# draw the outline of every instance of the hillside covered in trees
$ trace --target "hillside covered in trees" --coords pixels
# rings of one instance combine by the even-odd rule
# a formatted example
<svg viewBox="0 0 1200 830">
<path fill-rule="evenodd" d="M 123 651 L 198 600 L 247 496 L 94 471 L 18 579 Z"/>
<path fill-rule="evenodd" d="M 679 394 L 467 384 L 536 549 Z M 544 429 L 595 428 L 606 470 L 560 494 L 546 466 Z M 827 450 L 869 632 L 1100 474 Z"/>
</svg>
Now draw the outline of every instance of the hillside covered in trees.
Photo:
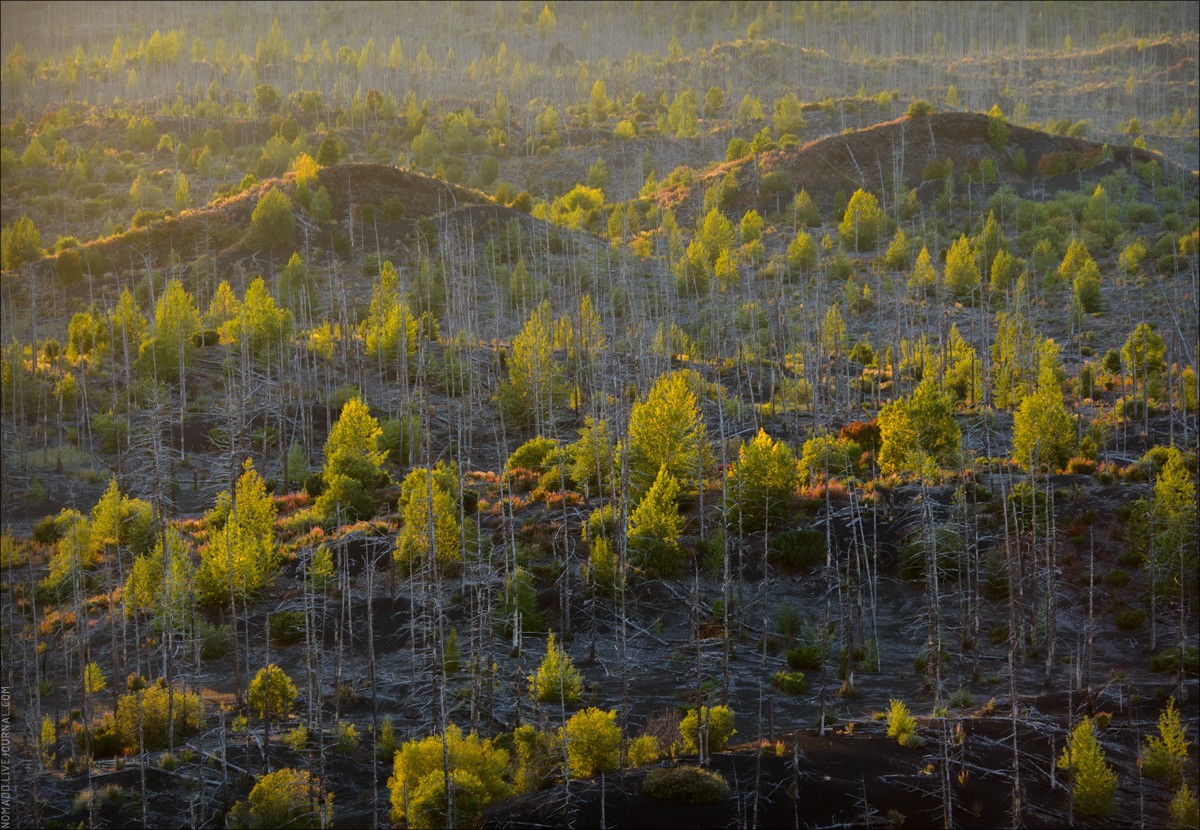
<svg viewBox="0 0 1200 830">
<path fill-rule="evenodd" d="M 521 3 L 0 4 L 0 254 L 0 614 L 3 679 L 5 823 L 20 827 L 861 826 L 1198 826 L 1197 348 L 1200 299 L 1200 27 L 1190 3 Z"/>
</svg>

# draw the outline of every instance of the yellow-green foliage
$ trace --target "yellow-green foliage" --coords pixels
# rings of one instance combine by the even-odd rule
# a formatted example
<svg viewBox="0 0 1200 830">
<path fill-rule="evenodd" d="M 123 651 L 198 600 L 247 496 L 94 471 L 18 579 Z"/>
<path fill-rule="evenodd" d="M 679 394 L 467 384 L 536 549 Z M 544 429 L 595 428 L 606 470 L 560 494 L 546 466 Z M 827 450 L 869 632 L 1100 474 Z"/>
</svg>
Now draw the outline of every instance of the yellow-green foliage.
<svg viewBox="0 0 1200 830">
<path fill-rule="evenodd" d="M 629 473 L 634 489 L 641 494 L 650 488 L 664 464 L 685 495 L 698 492 L 701 472 L 708 464 L 711 453 L 695 392 L 697 376 L 694 371 L 682 370 L 662 376 L 657 380 L 645 399 L 635 404 L 631 410 L 629 424 Z"/>
<path fill-rule="evenodd" d="M 947 257 L 945 272 L 945 283 L 947 290 L 956 300 L 969 300 L 980 287 L 982 278 L 969 240 L 963 234 L 951 247 Z"/>
<path fill-rule="evenodd" d="M 1200 827 L 1200 803 L 1188 783 L 1184 782 L 1169 806 L 1170 819 L 1170 827 L 1191 830 Z"/>
<path fill-rule="evenodd" d="M 657 738 L 653 735 L 644 734 L 630 741 L 628 748 L 628 764 L 632 767 L 640 767 L 655 763 L 660 756 Z"/>
<path fill-rule="evenodd" d="M 85 665 L 83 676 L 83 685 L 85 694 L 89 696 L 97 694 L 102 691 L 107 687 L 107 680 L 99 664 L 93 661 Z"/>
<path fill-rule="evenodd" d="M 284 768 L 260 777 L 248 796 L 248 802 L 237 802 L 229 814 L 228 827 L 250 830 L 268 830 L 272 828 L 315 828 L 328 826 L 331 818 L 333 793 L 328 794 L 322 804 L 319 794 L 321 789 L 319 781 L 306 770 Z"/>
<path fill-rule="evenodd" d="M 247 700 L 253 715 L 262 719 L 286 718 L 291 702 L 297 697 L 297 690 L 293 682 L 283 670 L 274 664 L 268 664 L 257 673 L 249 688 Z"/>
<path fill-rule="evenodd" d="M 863 452 L 861 445 L 850 439 L 832 435 L 817 435 L 804 443 L 798 469 L 801 480 L 812 485 L 836 477 L 846 477 L 858 474 L 858 464 Z"/>
<path fill-rule="evenodd" d="M 44 765 L 49 765 L 53 764 L 55 755 L 54 750 L 57 738 L 57 734 L 54 721 L 49 714 L 44 715 L 41 724 L 38 743 Z"/>
<path fill-rule="evenodd" d="M 1158 736 L 1148 736 L 1143 743 L 1142 752 L 1138 762 L 1146 777 L 1173 785 L 1178 785 L 1182 779 L 1188 756 L 1188 744 L 1185 727 L 1182 722 L 1173 697 L 1158 718 Z"/>
<path fill-rule="evenodd" d="M 135 560 L 125 585 L 125 610 L 128 617 L 140 612 L 152 612 L 164 626 L 170 617 L 171 626 L 176 629 L 186 621 L 193 598 L 194 582 L 194 565 L 190 546 L 182 534 L 173 526 L 168 526 L 159 542 L 151 553 L 141 555 Z M 166 567 L 167 557 L 165 551 L 170 553 L 170 572 Z"/>
<path fill-rule="evenodd" d="M 519 791 L 537 791 L 550 783 L 561 768 L 560 745 L 554 741 L 552 736 L 528 725 L 524 725 L 514 730 L 513 735 L 515 758 L 514 784 Z"/>
<path fill-rule="evenodd" d="M 616 722 L 616 710 L 603 711 L 597 708 L 588 708 L 572 716 L 560 731 L 560 742 L 564 742 L 571 778 L 589 778 L 601 772 L 610 771 L 618 767 L 620 758 L 621 731 Z"/>
<path fill-rule="evenodd" d="M 554 354 L 553 345 L 554 324 L 548 300 L 543 301 L 531 314 L 521 332 L 513 341 L 509 362 L 509 387 L 514 403 L 513 416 L 539 425 L 550 418 L 556 406 L 566 399 L 563 377 L 563 367 Z"/>
<path fill-rule="evenodd" d="M 907 735 L 914 734 L 917 727 L 916 720 L 911 715 L 906 705 L 902 701 L 892 698 L 889 702 L 890 706 L 887 718 L 888 723 L 887 730 L 887 736 L 895 738 L 902 746 L 905 742 Z"/>
<path fill-rule="evenodd" d="M 699 711 L 692 709 L 684 716 L 679 725 L 684 754 L 697 754 L 700 748 L 702 729 L 707 729 L 707 738 L 705 745 L 708 753 L 721 751 L 729 740 L 737 732 L 734 728 L 735 714 L 730 708 L 724 706 L 702 707 Z"/>
<path fill-rule="evenodd" d="M 885 222 L 885 217 L 874 195 L 859 188 L 851 197 L 838 229 L 843 244 L 848 248 L 862 252 L 874 250 Z"/>
<path fill-rule="evenodd" d="M 386 454 L 379 448 L 379 439 L 382 433 L 378 420 L 372 416 L 366 403 L 360 397 L 353 397 L 344 406 L 328 437 L 324 449 L 326 460 L 324 474 L 327 481 L 335 475 L 342 474 L 355 478 L 367 486 L 373 486 Z"/>
<path fill-rule="evenodd" d="M 114 548 L 129 548 L 135 553 L 142 553 L 150 549 L 156 539 L 153 507 L 146 501 L 121 495 L 114 477 L 109 483 L 105 493 L 90 512 L 90 543 L 93 553 L 97 555 Z"/>
<path fill-rule="evenodd" d="M 1095 729 L 1091 718 L 1084 718 L 1073 731 L 1057 762 L 1059 767 L 1071 773 L 1071 789 L 1074 811 L 1078 816 L 1099 816 L 1111 814 L 1116 808 L 1115 797 L 1117 786 L 1117 775 L 1106 762 L 1104 753 L 1095 734 Z"/>
<path fill-rule="evenodd" d="M 669 576 L 677 571 L 681 563 L 679 555 L 678 541 L 682 532 L 683 522 L 678 511 L 679 484 L 663 465 L 660 469 L 656 480 L 637 507 L 630 515 L 627 532 L 630 561 L 652 576 Z"/>
<path fill-rule="evenodd" d="M 447 488 L 445 478 L 436 471 L 432 474 L 425 468 L 416 468 L 410 472 L 403 483 L 400 502 L 404 521 L 394 553 L 395 559 L 409 569 L 418 568 L 431 552 L 431 540 L 438 567 L 446 571 L 456 571 L 461 564 L 462 542 L 462 528 L 458 517 L 459 513 L 454 494 Z"/>
<path fill-rule="evenodd" d="M 247 459 L 235 490 L 235 497 L 228 503 L 228 514 L 222 518 L 218 512 L 210 543 L 200 551 L 201 563 L 197 576 L 197 582 L 201 599 L 209 604 L 221 604 L 250 595 L 259 590 L 276 571 L 281 560 L 274 534 L 274 523 L 277 510 L 275 503 L 266 490 L 265 483 L 255 470 L 251 460 Z"/>
<path fill-rule="evenodd" d="M 1014 416 L 1013 433 L 1014 457 L 1026 469 L 1034 469 L 1042 463 L 1049 463 L 1053 470 L 1064 469 L 1076 447 L 1076 435 L 1074 422 L 1065 407 L 1061 391 L 1056 383 L 1041 383 L 1036 391 L 1023 399 Z"/>
<path fill-rule="evenodd" d="M 371 304 L 367 316 L 362 322 L 360 330 L 363 336 L 367 354 L 382 362 L 386 366 L 395 365 L 401 359 L 411 361 L 417 353 L 419 344 L 419 322 L 400 292 L 399 277 L 391 261 L 383 260 L 379 281 L 374 286 Z"/>
<path fill-rule="evenodd" d="M 756 437 L 739 448 L 739 463 L 728 471 L 726 488 L 733 512 L 732 520 L 740 519 L 748 531 L 762 530 L 768 522 L 778 520 L 784 516 L 798 477 L 797 461 L 790 448 L 782 441 L 775 442 L 761 428 Z"/>
<path fill-rule="evenodd" d="M 537 673 L 528 677 L 530 695 L 542 703 L 578 702 L 581 694 L 582 680 L 570 657 L 557 647 L 552 631 L 548 637 L 547 653 L 539 667 Z"/>
<path fill-rule="evenodd" d="M 92 568 L 100 562 L 100 554 L 92 545 L 91 522 L 76 510 L 64 509 L 54 521 L 61 533 L 49 563 L 49 575 L 39 584 L 46 589 L 56 593 L 68 591 L 85 570 Z"/>
<path fill-rule="evenodd" d="M 940 468 L 953 467 L 957 462 L 961 435 L 948 398 L 939 390 L 935 380 L 931 377 L 923 380 L 911 397 L 895 401 L 882 408 L 878 419 L 881 435 L 881 446 L 877 461 L 885 474 L 896 472 L 918 472 L 926 476 Z"/>
<path fill-rule="evenodd" d="M 272 188 L 259 199 L 252 214 L 249 237 L 252 244 L 261 248 L 290 247 L 294 241 L 295 229 L 295 220 L 292 214 L 292 204 L 290 198 L 281 190 Z"/>
<path fill-rule="evenodd" d="M 389 782 L 392 821 L 412 828 L 447 826 L 471 826 L 484 806 L 511 794 L 512 788 L 505 778 L 510 762 L 509 753 L 472 733 L 464 737 L 460 729 L 452 724 L 447 727 L 444 748 L 442 735 L 434 735 L 418 740 L 405 742 L 395 756 L 393 773 Z M 444 749 L 448 755 L 455 806 L 454 822 L 447 822 L 445 814 Z"/>
<path fill-rule="evenodd" d="M 176 742 L 199 730 L 200 723 L 200 701 L 197 695 L 175 688 L 171 702 L 166 685 L 155 685 L 122 695 L 117 703 L 116 725 L 124 746 L 136 751 L 140 748 L 147 750 L 162 749 L 168 747 L 169 703 L 174 717 L 174 737 Z M 142 739 L 139 743 L 139 724 Z"/>
</svg>

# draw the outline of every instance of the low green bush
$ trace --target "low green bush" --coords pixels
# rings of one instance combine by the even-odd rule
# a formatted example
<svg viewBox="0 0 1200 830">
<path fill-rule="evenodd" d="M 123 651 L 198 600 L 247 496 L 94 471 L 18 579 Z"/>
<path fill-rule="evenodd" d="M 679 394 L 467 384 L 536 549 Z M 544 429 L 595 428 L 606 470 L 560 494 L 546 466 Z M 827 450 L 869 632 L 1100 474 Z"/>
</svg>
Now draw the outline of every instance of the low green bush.
<svg viewBox="0 0 1200 830">
<path fill-rule="evenodd" d="M 775 674 L 772 679 L 772 685 L 784 692 L 797 695 L 804 693 L 807 688 L 807 682 L 803 673 L 790 671 L 780 671 Z"/>
<path fill-rule="evenodd" d="M 651 798 L 675 803 L 692 804 L 706 804 L 721 801 L 728 797 L 728 785 L 724 777 L 715 772 L 691 766 L 655 769 L 646 776 L 642 788 L 644 794 Z"/>
</svg>

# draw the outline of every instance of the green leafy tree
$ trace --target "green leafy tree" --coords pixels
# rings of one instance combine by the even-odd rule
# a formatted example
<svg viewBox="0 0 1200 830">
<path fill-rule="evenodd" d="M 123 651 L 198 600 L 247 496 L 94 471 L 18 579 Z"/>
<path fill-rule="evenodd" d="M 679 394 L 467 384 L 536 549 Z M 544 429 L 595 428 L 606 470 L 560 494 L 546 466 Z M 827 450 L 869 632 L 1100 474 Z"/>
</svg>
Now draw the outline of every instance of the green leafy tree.
<svg viewBox="0 0 1200 830">
<path fill-rule="evenodd" d="M 801 229 L 789 244 L 786 253 L 786 259 L 789 270 L 793 275 L 800 275 L 810 273 L 815 270 L 818 260 L 817 247 L 810 234 Z"/>
<path fill-rule="evenodd" d="M 802 189 L 795 197 L 792 208 L 793 219 L 797 226 L 819 226 L 822 222 L 819 210 L 806 189 Z"/>
<path fill-rule="evenodd" d="M 50 161 L 47 151 L 38 136 L 34 135 L 30 139 L 28 144 L 25 150 L 20 157 L 21 162 L 21 166 L 27 169 L 35 169 L 47 167 Z"/>
<path fill-rule="evenodd" d="M 66 593 L 85 572 L 94 568 L 101 560 L 100 553 L 92 543 L 91 522 L 76 510 L 65 509 L 55 518 L 54 525 L 58 538 L 49 562 L 49 573 L 38 585 L 58 596 Z"/>
<path fill-rule="evenodd" d="M 44 766 L 53 766 L 55 759 L 55 754 L 54 750 L 57 743 L 57 732 L 54 720 L 49 714 L 44 714 L 40 728 L 38 740 L 38 747 L 41 757 Z"/>
<path fill-rule="evenodd" d="M 614 446 L 606 420 L 596 420 L 586 415 L 583 427 L 579 431 L 579 439 L 567 446 L 570 478 L 580 490 L 587 488 L 592 494 L 611 493 L 613 473 L 616 468 L 614 456 Z"/>
<path fill-rule="evenodd" d="M 1154 552 L 1153 563 L 1147 561 L 1146 568 L 1153 567 L 1158 590 L 1164 593 L 1178 595 L 1181 584 L 1186 592 L 1194 584 L 1199 543 L 1196 536 L 1197 515 L 1196 479 L 1187 456 L 1174 446 L 1166 449 L 1164 460 L 1155 481 L 1152 500 L 1148 507 L 1143 503 L 1135 514 L 1140 520 L 1131 523 L 1130 541 L 1145 554 L 1152 548 Z"/>
<path fill-rule="evenodd" d="M 744 214 L 739 226 L 739 232 L 742 244 L 744 245 L 761 239 L 764 225 L 763 220 L 756 210 L 753 209 Z"/>
<path fill-rule="evenodd" d="M 295 684 L 283 670 L 274 664 L 269 664 L 258 671 L 248 688 L 247 701 L 254 716 L 263 720 L 287 719 L 292 702 L 298 694 Z"/>
<path fill-rule="evenodd" d="M 138 557 L 134 562 L 125 585 L 125 606 L 127 615 L 145 612 L 152 613 L 159 626 L 167 631 L 168 625 L 177 630 L 184 629 L 189 618 L 194 595 L 194 567 L 191 546 L 181 532 L 173 526 L 168 526 L 152 551 Z"/>
<path fill-rule="evenodd" d="M 790 447 L 782 441 L 774 441 L 761 428 L 756 437 L 739 448 L 738 464 L 727 471 L 726 488 L 730 501 L 732 520 L 741 522 L 744 527 L 751 531 L 767 530 L 769 526 L 784 518 L 798 480 L 797 461 Z"/>
<path fill-rule="evenodd" d="M 719 117 L 724 109 L 726 100 L 724 91 L 719 87 L 714 85 L 709 88 L 705 95 L 703 107 L 703 111 L 704 117 L 710 119 Z"/>
<path fill-rule="evenodd" d="M 203 324 L 208 328 L 222 331 L 222 333 L 233 333 L 233 329 L 226 329 L 227 324 L 241 317 L 242 311 L 242 303 L 236 296 L 228 281 L 222 280 L 219 284 L 202 319 Z M 232 342 L 231 338 L 227 336 L 225 342 Z"/>
<path fill-rule="evenodd" d="M 319 147 L 316 162 L 323 167 L 333 166 L 338 164 L 342 156 L 343 151 L 342 147 L 336 138 L 331 134 L 325 136 Z"/>
<path fill-rule="evenodd" d="M 657 380 L 645 399 L 636 403 L 630 412 L 628 445 L 630 478 L 636 492 L 645 492 L 655 481 L 663 466 L 679 484 L 681 494 L 698 493 L 703 471 L 709 464 L 711 454 L 704 423 L 694 390 L 702 381 L 694 371 L 683 370 L 663 375 Z"/>
<path fill-rule="evenodd" d="M 449 724 L 443 734 L 405 742 L 395 756 L 393 773 L 388 782 L 392 822 L 411 828 L 432 828 L 450 826 L 472 826 L 485 806 L 509 796 L 513 790 L 507 779 L 511 761 L 509 753 L 472 733 L 464 737 L 457 725 Z M 451 780 L 453 811 L 453 820 L 446 815 L 445 779 L 448 773 Z"/>
<path fill-rule="evenodd" d="M 333 793 L 328 793 L 322 803 L 321 794 L 323 788 L 318 780 L 307 770 L 285 768 L 263 775 L 258 779 L 245 802 L 239 800 L 230 811 L 226 825 L 233 830 L 272 830 L 276 828 L 317 828 L 331 826 Z"/>
<path fill-rule="evenodd" d="M 1117 775 L 1107 763 L 1091 718 L 1084 718 L 1074 729 L 1057 761 L 1059 768 L 1069 771 L 1071 779 L 1071 796 L 1075 814 L 1084 817 L 1109 815 L 1116 810 L 1115 796 L 1118 782 Z"/>
<path fill-rule="evenodd" d="M 802 134 L 805 124 L 802 106 L 794 93 L 789 93 L 775 101 L 772 113 L 772 125 L 777 136 L 791 134 L 798 137 Z"/>
<path fill-rule="evenodd" d="M 945 282 L 948 292 L 955 298 L 961 301 L 971 300 L 981 285 L 982 279 L 969 239 L 963 234 L 951 247 L 947 257 L 945 272 Z"/>
<path fill-rule="evenodd" d="M 859 474 L 859 461 L 864 450 L 856 441 L 835 435 L 816 435 L 804 443 L 798 467 L 801 480 L 811 485 L 837 477 L 847 477 Z"/>
<path fill-rule="evenodd" d="M 294 252 L 279 277 L 279 292 L 280 303 L 292 313 L 294 319 L 303 320 L 314 316 L 314 303 L 316 299 L 316 285 L 313 276 L 298 252 Z"/>
<path fill-rule="evenodd" d="M 1040 352 L 1039 337 L 1027 318 L 1019 312 L 999 311 L 995 320 L 995 334 L 991 350 L 991 376 L 993 401 L 995 405 L 1002 408 L 1015 407 L 1035 388 L 1037 376 L 1037 358 Z"/>
<path fill-rule="evenodd" d="M 938 389 L 936 379 L 927 376 L 909 398 L 902 398 L 883 406 L 878 419 L 881 436 L 881 443 L 878 459 L 881 470 L 886 474 L 896 472 L 916 472 L 922 475 L 929 475 L 941 468 L 954 467 L 957 463 L 961 439 L 960 430 L 953 417 L 951 401 Z"/>
<path fill-rule="evenodd" d="M 570 657 L 557 647 L 553 632 L 548 635 L 547 652 L 536 673 L 528 677 L 530 695 L 541 703 L 575 703 L 579 701 L 582 689 L 582 678 Z"/>
<path fill-rule="evenodd" d="M 672 102 L 666 115 L 666 124 L 671 133 L 678 138 L 690 138 L 698 134 L 699 130 L 697 117 L 698 111 L 698 105 L 695 93 L 689 88 L 678 93 Z"/>
<path fill-rule="evenodd" d="M 291 313 L 285 309 L 281 309 L 271 295 L 262 277 L 256 277 L 247 289 L 244 300 L 238 308 L 238 314 L 225 322 L 221 329 L 223 339 L 249 351 L 262 364 L 277 367 L 281 364 L 286 346 L 292 335 L 293 322 Z"/>
<path fill-rule="evenodd" d="M 84 668 L 83 677 L 83 687 L 86 696 L 91 697 L 103 691 L 107 686 L 107 680 L 99 664 L 94 661 L 90 661 Z"/>
<path fill-rule="evenodd" d="M 1009 139 L 1010 130 L 1006 120 L 997 103 L 987 113 L 986 131 L 989 143 L 996 150 L 1003 150 Z"/>
<path fill-rule="evenodd" d="M 729 250 L 734 244 L 735 237 L 732 223 L 715 205 L 705 216 L 697 236 L 706 259 L 710 265 L 714 265 L 722 252 Z"/>
<path fill-rule="evenodd" d="M 610 105 L 604 80 L 600 78 L 595 81 L 591 90 L 589 102 L 589 111 L 592 123 L 596 125 L 601 125 L 606 121 L 609 113 Z"/>
<path fill-rule="evenodd" d="M 892 240 L 889 244 L 884 259 L 885 264 L 890 268 L 896 270 L 903 270 L 908 268 L 912 261 L 912 244 L 902 228 L 897 228 Z"/>
<path fill-rule="evenodd" d="M 600 773 L 617 769 L 620 763 L 621 729 L 617 724 L 615 710 L 606 711 L 596 708 L 588 708 L 573 715 L 559 731 L 560 741 L 565 747 L 569 773 L 573 779 L 591 778 Z"/>
<path fill-rule="evenodd" d="M 1088 263 L 1094 264 L 1090 252 L 1080 239 L 1072 239 L 1057 272 L 1059 284 L 1072 284 L 1077 276 Z"/>
<path fill-rule="evenodd" d="M 915 297 L 927 297 L 936 291 L 938 277 L 927 248 L 923 246 L 917 257 L 913 270 L 908 279 L 907 286 L 910 294 Z"/>
<path fill-rule="evenodd" d="M 1183 782 L 1183 773 L 1187 764 L 1189 743 L 1186 734 L 1186 728 L 1182 722 L 1179 711 L 1175 705 L 1174 698 L 1170 698 L 1166 707 L 1160 714 L 1158 721 L 1158 736 L 1147 736 L 1144 740 L 1138 764 L 1146 777 L 1176 786 Z"/>
<path fill-rule="evenodd" d="M 200 329 L 200 317 L 191 294 L 186 291 L 179 280 L 173 279 L 168 282 L 165 290 L 159 298 L 155 308 L 155 322 L 152 346 L 153 365 L 156 377 L 167 380 L 178 380 L 185 369 L 194 359 L 195 347 L 193 338 Z"/>
<path fill-rule="evenodd" d="M 975 404 L 980 398 L 982 384 L 982 368 L 977 352 L 962 338 L 955 323 L 951 328 L 946 344 L 939 356 L 940 372 L 944 388 L 954 402 Z"/>
<path fill-rule="evenodd" d="M 252 214 L 248 240 L 252 245 L 263 248 L 293 248 L 295 243 L 296 222 L 292 212 L 293 206 L 290 198 L 279 188 L 272 188 L 260 197 Z"/>
<path fill-rule="evenodd" d="M 165 749 L 169 744 L 172 731 L 175 744 L 199 730 L 201 723 L 202 703 L 198 695 L 176 688 L 169 692 L 165 684 L 161 682 L 123 695 L 118 700 L 114 724 L 124 746 L 135 751 Z"/>
<path fill-rule="evenodd" d="M 1141 387 L 1143 399 L 1147 398 L 1150 385 L 1159 379 L 1166 368 L 1164 340 L 1151 325 L 1142 321 L 1128 337 L 1121 350 L 1122 365 L 1129 372 L 1134 382 L 1134 395 Z"/>
<path fill-rule="evenodd" d="M 1036 470 L 1038 464 L 1049 463 L 1054 470 L 1063 469 L 1074 454 L 1077 444 L 1074 422 L 1065 407 L 1061 389 L 1052 370 L 1042 371 L 1037 390 L 1023 399 L 1014 416 L 1013 439 L 1015 460 L 1028 470 Z M 1057 365 L 1057 348 L 1051 340 L 1043 344 L 1043 360 L 1049 359 L 1052 365 Z M 1047 348 L 1052 354 L 1047 358 Z"/>
<path fill-rule="evenodd" d="M 110 348 L 115 366 L 135 364 L 146 332 L 147 322 L 130 290 L 126 287 L 121 294 L 116 308 L 111 311 L 108 316 Z"/>
<path fill-rule="evenodd" d="M 232 498 L 227 495 L 219 499 L 211 521 L 211 541 L 200 550 L 201 564 L 196 576 L 201 599 L 210 604 L 222 604 L 251 595 L 260 589 L 279 567 L 280 555 L 274 535 L 274 523 L 277 509 L 251 459 L 247 459 Z"/>
<path fill-rule="evenodd" d="M 176 177 L 174 196 L 175 207 L 177 212 L 181 212 L 187 209 L 191 205 L 190 186 L 188 178 L 184 173 L 180 172 Z"/>
<path fill-rule="evenodd" d="M 679 727 L 682 740 L 682 750 L 684 754 L 694 754 L 699 753 L 702 741 L 708 753 L 722 751 L 729 739 L 737 732 L 734 728 L 735 714 L 728 706 L 716 706 L 689 710 L 680 723 Z"/>
<path fill-rule="evenodd" d="M 1102 281 L 1099 269 L 1095 262 L 1089 258 L 1076 272 L 1072 282 L 1073 296 L 1075 307 L 1080 311 L 1086 313 L 1095 313 L 1101 311 L 1102 301 L 1101 287 Z"/>
<path fill-rule="evenodd" d="M 1170 827 L 1182 830 L 1192 830 L 1200 826 L 1200 803 L 1186 780 L 1180 788 L 1169 806 Z"/>
<path fill-rule="evenodd" d="M 1141 274 L 1143 263 L 1149 255 L 1149 251 L 1144 241 L 1140 237 L 1135 239 L 1123 248 L 1118 257 L 1118 264 L 1122 272 L 1131 277 L 1135 277 Z"/>
<path fill-rule="evenodd" d="M 370 414 L 369 408 L 361 398 L 355 397 L 345 404 L 327 439 L 324 449 L 326 461 L 323 473 L 326 490 L 317 501 L 318 511 L 329 520 L 338 516 L 350 520 L 364 518 L 363 508 L 373 513 L 371 495 L 382 480 L 381 466 L 386 456 L 379 443 L 382 431 L 377 419 Z"/>
<path fill-rule="evenodd" d="M 9 227 L 3 229 L 2 239 L 0 239 L 0 254 L 3 270 L 14 270 L 20 268 L 23 264 L 40 259 L 42 255 L 40 234 L 31 219 L 23 213 L 20 218 Z"/>
<path fill-rule="evenodd" d="M 410 570 L 418 567 L 433 554 L 442 573 L 455 573 L 462 564 L 463 529 L 459 520 L 459 510 L 455 495 L 442 476 L 425 468 L 415 468 L 408 475 L 402 485 L 400 504 L 403 522 L 394 554 L 395 559 Z"/>
<path fill-rule="evenodd" d="M 517 412 L 523 421 L 532 421 L 538 425 L 549 421 L 556 406 L 563 403 L 565 396 L 562 366 L 553 353 L 553 322 L 548 301 L 543 301 L 530 316 L 520 334 L 514 339 L 509 362 L 509 383 L 519 405 Z"/>
<path fill-rule="evenodd" d="M 379 281 L 374 285 L 370 309 L 362 324 L 362 331 L 368 355 L 376 356 L 384 366 L 396 365 L 400 360 L 408 360 L 411 368 L 419 346 L 419 320 L 411 312 L 408 304 L 400 292 L 398 274 L 390 261 L 383 260 Z"/>
<path fill-rule="evenodd" d="M 1014 287 L 1021 269 L 1021 262 L 1002 247 L 995 255 L 990 268 L 990 278 L 989 287 L 992 293 L 997 294 L 1010 292 Z"/>
<path fill-rule="evenodd" d="M 677 572 L 681 564 L 678 545 L 683 523 L 678 511 L 679 484 L 663 464 L 655 481 L 629 518 L 628 545 L 631 562 L 653 576 L 670 576 Z"/>
<path fill-rule="evenodd" d="M 889 710 L 887 720 L 887 736 L 897 739 L 898 743 L 905 745 L 908 740 L 907 736 L 916 733 L 917 723 L 906 705 L 898 699 L 890 699 L 889 704 Z"/>
<path fill-rule="evenodd" d="M 122 495 L 113 476 L 103 494 L 90 511 L 90 551 L 97 556 L 105 558 L 127 548 L 137 555 L 152 549 L 157 538 L 153 507 L 146 501 Z"/>
<path fill-rule="evenodd" d="M 838 229 L 843 244 L 851 250 L 862 252 L 874 250 L 885 225 L 886 220 L 875 196 L 859 188 L 851 197 Z"/>
</svg>

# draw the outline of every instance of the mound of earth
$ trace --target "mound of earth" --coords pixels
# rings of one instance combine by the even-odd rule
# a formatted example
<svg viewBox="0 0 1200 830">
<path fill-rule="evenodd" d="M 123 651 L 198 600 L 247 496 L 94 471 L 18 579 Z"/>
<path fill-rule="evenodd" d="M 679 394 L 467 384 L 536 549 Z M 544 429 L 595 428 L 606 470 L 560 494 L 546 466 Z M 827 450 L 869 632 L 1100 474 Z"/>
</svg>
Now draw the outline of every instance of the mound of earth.
<svg viewBox="0 0 1200 830">
<path fill-rule="evenodd" d="M 987 116 L 976 113 L 937 113 L 927 117 L 904 117 L 840 135 L 825 137 L 796 148 L 773 151 L 761 157 L 752 187 L 742 186 L 748 206 L 775 210 L 758 193 L 761 176 L 778 171 L 807 191 L 821 209 L 832 209 L 835 193 L 850 194 L 860 188 L 878 193 L 892 192 L 889 182 L 901 183 L 904 191 L 922 185 L 924 168 L 932 162 L 951 160 L 956 176 L 991 159 L 1003 180 L 1019 185 L 1043 181 L 1038 161 L 1055 152 L 1099 163 L 1105 145 L 1010 125 L 1008 141 L 1001 150 L 989 143 Z M 1129 147 L 1111 147 L 1112 163 L 1124 166 L 1157 158 L 1150 152 Z M 1019 150 L 1028 164 L 1024 172 L 1014 169 L 1013 162 Z M 1073 185 L 1078 186 L 1078 176 L 1071 175 Z"/>
<path fill-rule="evenodd" d="M 245 234 L 260 198 L 275 187 L 293 198 L 296 190 L 295 175 L 290 173 L 281 178 L 269 179 L 232 196 L 214 201 L 209 206 L 166 217 L 109 237 L 84 243 L 79 250 L 92 265 L 93 284 L 82 281 L 70 290 L 75 298 L 85 300 L 114 285 L 116 275 L 161 267 L 172 260 L 172 253 L 185 260 L 207 252 L 225 269 L 245 258 L 262 254 L 245 243 Z M 329 193 L 334 223 L 356 235 L 370 232 L 392 241 L 409 237 L 420 221 L 469 206 L 486 206 L 494 204 L 485 195 L 431 176 L 391 166 L 370 164 L 344 164 L 320 169 L 313 191 L 324 186 Z M 293 210 L 301 233 L 316 227 L 298 205 Z M 54 258 L 45 258 L 39 266 L 43 277 L 53 277 Z M 285 261 L 293 246 L 286 246 L 288 250 L 279 252 Z"/>
</svg>

